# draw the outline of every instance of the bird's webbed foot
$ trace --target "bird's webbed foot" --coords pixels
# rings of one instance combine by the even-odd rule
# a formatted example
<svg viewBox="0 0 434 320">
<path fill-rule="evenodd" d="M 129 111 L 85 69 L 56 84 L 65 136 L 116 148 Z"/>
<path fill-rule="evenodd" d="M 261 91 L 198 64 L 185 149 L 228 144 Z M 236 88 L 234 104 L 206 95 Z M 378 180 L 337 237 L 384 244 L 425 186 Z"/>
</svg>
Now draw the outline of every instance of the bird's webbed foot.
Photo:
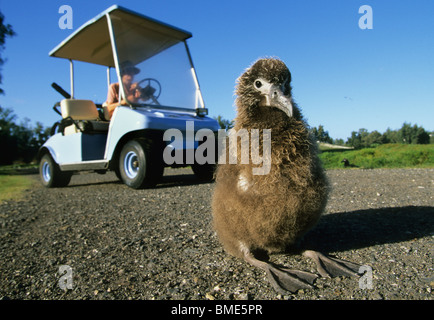
<svg viewBox="0 0 434 320">
<path fill-rule="evenodd" d="M 297 270 L 293 270 L 285 268 L 280 268 L 269 263 L 265 270 L 270 283 L 278 292 L 284 294 L 288 292 L 294 293 L 301 289 L 309 289 L 313 288 L 313 283 L 318 276 L 314 274 L 307 272 Z"/>
<path fill-rule="evenodd" d="M 322 277 L 333 277 L 342 276 L 357 277 L 359 276 L 358 272 L 359 272 L 360 265 L 347 261 L 335 258 L 329 257 L 319 252 L 310 250 L 303 251 L 303 255 L 310 258 L 314 260 L 317 266 L 318 271 Z"/>
<path fill-rule="evenodd" d="M 314 281 L 318 276 L 314 274 L 307 272 L 278 267 L 271 263 L 260 260 L 254 257 L 250 251 L 244 251 L 244 259 L 252 265 L 260 268 L 266 272 L 268 279 L 270 283 L 275 289 L 278 293 L 285 294 L 289 292 L 287 291 L 294 293 L 300 289 L 311 289 Z"/>
</svg>

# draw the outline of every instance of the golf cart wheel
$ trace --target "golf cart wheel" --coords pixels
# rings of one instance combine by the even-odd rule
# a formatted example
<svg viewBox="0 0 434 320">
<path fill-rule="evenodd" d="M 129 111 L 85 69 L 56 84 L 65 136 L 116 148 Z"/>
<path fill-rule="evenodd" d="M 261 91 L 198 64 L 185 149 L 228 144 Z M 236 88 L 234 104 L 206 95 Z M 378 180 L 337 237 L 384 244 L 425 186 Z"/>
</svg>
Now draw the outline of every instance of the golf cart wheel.
<svg viewBox="0 0 434 320">
<path fill-rule="evenodd" d="M 45 154 L 41 159 L 39 167 L 39 171 L 42 184 L 47 188 L 58 187 L 64 187 L 68 185 L 72 176 L 72 172 L 62 172 L 56 162 L 52 158 L 49 154 Z"/>
<path fill-rule="evenodd" d="M 192 165 L 192 169 L 196 177 L 202 182 L 210 182 L 214 180 L 214 174 L 216 166 L 216 165 L 207 163 L 202 165 L 196 164 Z"/>
<path fill-rule="evenodd" d="M 144 142 L 139 140 L 131 140 L 125 144 L 120 154 L 119 161 L 119 171 L 121 179 L 127 186 L 136 189 L 147 188 L 155 186 L 162 175 L 164 168 L 159 160 L 157 154 L 153 154 L 158 150 L 154 150 Z"/>
</svg>

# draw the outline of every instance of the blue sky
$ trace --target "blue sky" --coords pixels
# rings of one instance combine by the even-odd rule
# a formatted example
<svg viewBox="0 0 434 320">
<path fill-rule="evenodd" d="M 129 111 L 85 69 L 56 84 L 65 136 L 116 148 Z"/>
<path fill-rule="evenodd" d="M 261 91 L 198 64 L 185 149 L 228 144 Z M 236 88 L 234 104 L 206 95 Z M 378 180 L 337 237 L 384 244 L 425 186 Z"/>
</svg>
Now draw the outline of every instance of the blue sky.
<svg viewBox="0 0 434 320">
<path fill-rule="evenodd" d="M 293 96 L 311 127 L 323 124 L 331 137 L 345 139 L 360 128 L 384 132 L 387 128 L 398 129 L 405 122 L 421 125 L 427 130 L 434 131 L 434 0 L 399 1 L 349 0 L 298 0 L 261 0 L 145 0 L 105 1 L 101 0 L 19 1 L 0 0 L 0 9 L 17 34 L 7 40 L 3 57 L 8 59 L 2 69 L 4 95 L 0 97 L 0 105 L 5 108 L 12 108 L 19 119 L 29 118 L 33 124 L 38 121 L 49 127 L 59 119 L 51 107 L 62 97 L 49 86 L 55 81 L 69 91 L 69 64 L 66 60 L 49 57 L 47 53 L 84 23 L 112 5 L 117 4 L 191 32 L 194 37 L 188 40 L 206 105 L 212 116 L 222 115 L 226 120 L 235 118 L 234 93 L 235 80 L 250 64 L 260 57 L 277 56 L 287 64 L 292 73 Z M 105 100 L 106 90 L 100 88 L 97 95 L 89 89 L 96 84 L 92 79 L 77 86 L 76 97 L 86 99 L 93 99 L 100 103 Z M 58 13 L 59 7 L 66 4 L 73 8 L 73 30 L 59 29 L 58 22 L 62 15 Z M 359 8 L 362 4 L 371 6 L 373 13 L 373 29 L 359 29 Z M 93 79 L 97 73 L 89 64 L 78 65 L 75 73 L 92 73 Z M 105 69 L 101 74 L 101 88 L 106 88 Z"/>
</svg>

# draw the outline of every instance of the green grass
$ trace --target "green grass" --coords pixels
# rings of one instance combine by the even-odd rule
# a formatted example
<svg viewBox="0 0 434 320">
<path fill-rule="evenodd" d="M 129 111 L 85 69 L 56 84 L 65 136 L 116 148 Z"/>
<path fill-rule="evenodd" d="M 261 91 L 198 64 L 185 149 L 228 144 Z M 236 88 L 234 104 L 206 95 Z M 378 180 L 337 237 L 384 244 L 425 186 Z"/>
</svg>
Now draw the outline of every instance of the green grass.
<svg viewBox="0 0 434 320">
<path fill-rule="evenodd" d="M 0 175 L 0 203 L 7 200 L 18 200 L 22 198 L 26 190 L 30 188 L 36 181 L 31 177 L 26 175 Z"/>
<path fill-rule="evenodd" d="M 12 165 L 6 165 L 0 166 L 0 175 L 12 175 L 31 174 L 37 174 L 38 172 L 38 164 L 14 164 Z"/>
<path fill-rule="evenodd" d="M 371 169 L 376 168 L 434 168 L 434 144 L 424 145 L 387 144 L 373 148 L 369 148 L 358 150 L 333 150 L 331 149 L 323 150 L 320 156 L 323 164 L 326 169 L 344 168 L 344 164 L 340 162 L 345 158 L 348 159 L 351 165 L 360 168 L 367 168 Z"/>
</svg>

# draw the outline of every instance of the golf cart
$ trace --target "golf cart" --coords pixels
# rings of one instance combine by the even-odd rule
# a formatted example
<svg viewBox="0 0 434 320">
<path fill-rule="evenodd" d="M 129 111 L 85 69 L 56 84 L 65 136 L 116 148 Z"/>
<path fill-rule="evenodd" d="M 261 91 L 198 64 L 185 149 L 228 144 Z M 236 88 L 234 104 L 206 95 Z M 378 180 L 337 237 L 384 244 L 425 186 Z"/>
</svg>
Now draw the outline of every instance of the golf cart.
<svg viewBox="0 0 434 320">
<path fill-rule="evenodd" d="M 69 59 L 71 88 L 69 93 L 55 83 L 51 84 L 64 98 L 52 108 L 62 117 L 52 128 L 52 135 L 40 149 L 38 155 L 42 185 L 49 187 L 62 187 L 68 184 L 73 173 L 79 171 L 94 171 L 100 173 L 114 171 L 119 179 L 134 189 L 156 186 L 166 166 L 191 166 L 198 179 L 208 181 L 212 180 L 215 161 L 167 161 L 168 156 L 175 154 L 180 155 L 177 159 L 185 160 L 187 153 L 196 151 L 207 139 L 214 139 L 219 127 L 217 121 L 207 116 L 208 111 L 205 107 L 186 40 L 191 37 L 190 33 L 118 6 L 112 6 L 82 26 L 50 52 L 50 56 Z M 125 101 L 116 106 L 112 114 L 106 104 L 97 104 L 91 100 L 75 99 L 74 86 L 74 61 L 80 61 L 107 67 L 107 87 L 111 85 L 110 77 L 111 71 L 115 71 L 118 81 L 119 101 Z M 122 66 L 126 63 L 134 66 L 135 100 L 128 97 L 128 89 L 122 82 L 123 71 Z M 180 133 L 183 140 L 173 139 L 175 135 L 165 135 L 166 132 Z M 205 132 L 200 140 L 196 135 L 199 131 Z"/>
</svg>

